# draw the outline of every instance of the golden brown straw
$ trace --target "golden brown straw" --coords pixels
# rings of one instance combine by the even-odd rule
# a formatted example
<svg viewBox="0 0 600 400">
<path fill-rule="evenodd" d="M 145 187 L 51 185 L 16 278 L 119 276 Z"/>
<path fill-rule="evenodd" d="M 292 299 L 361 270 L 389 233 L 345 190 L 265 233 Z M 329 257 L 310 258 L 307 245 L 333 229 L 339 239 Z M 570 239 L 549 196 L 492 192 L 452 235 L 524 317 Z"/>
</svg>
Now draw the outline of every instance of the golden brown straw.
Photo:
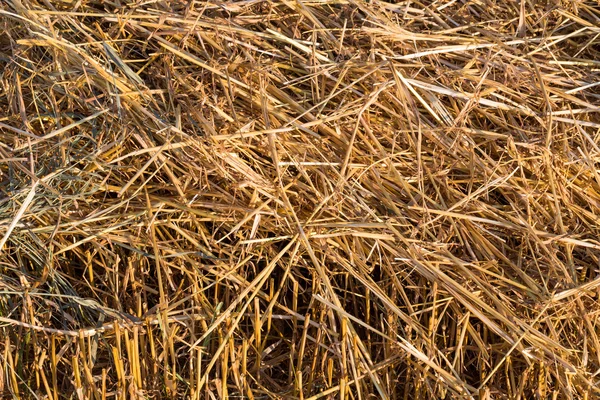
<svg viewBox="0 0 600 400">
<path fill-rule="evenodd" d="M 598 335 L 600 275 L 600 83 L 600 8 L 596 1 L 428 1 L 280 0 L 194 1 L 2 0 L 0 8 L 0 397 L 20 399 L 349 399 L 592 399 L 600 397 L 600 341 Z"/>
</svg>

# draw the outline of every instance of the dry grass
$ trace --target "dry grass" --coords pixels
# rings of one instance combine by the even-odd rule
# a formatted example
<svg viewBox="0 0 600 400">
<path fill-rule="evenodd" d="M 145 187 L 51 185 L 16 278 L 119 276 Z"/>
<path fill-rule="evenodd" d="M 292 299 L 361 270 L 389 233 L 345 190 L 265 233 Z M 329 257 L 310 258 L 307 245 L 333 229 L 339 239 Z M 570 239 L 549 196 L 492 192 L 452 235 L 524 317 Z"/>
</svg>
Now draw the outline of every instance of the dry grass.
<svg viewBox="0 0 600 400">
<path fill-rule="evenodd" d="M 0 4 L 0 394 L 4 398 L 89 399 L 124 398 L 261 399 L 591 399 L 600 396 L 600 340 L 598 336 L 600 264 L 600 129 L 600 9 L 595 1 L 416 1 L 292 0 L 184 1 L 4 0 Z"/>
</svg>

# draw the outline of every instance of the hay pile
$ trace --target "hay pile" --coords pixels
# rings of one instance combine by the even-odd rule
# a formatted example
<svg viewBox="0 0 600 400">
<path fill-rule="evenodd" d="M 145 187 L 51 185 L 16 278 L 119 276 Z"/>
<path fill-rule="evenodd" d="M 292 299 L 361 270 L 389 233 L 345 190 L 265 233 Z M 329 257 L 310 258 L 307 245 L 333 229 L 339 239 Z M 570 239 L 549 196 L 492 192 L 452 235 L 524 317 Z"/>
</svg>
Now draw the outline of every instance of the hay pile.
<svg viewBox="0 0 600 400">
<path fill-rule="evenodd" d="M 0 394 L 12 398 L 370 399 L 453 398 L 496 399 L 597 398 L 600 378 L 599 294 L 600 134 L 600 9 L 595 1 L 353 1 L 179 1 L 5 0 L 0 3 Z"/>
</svg>

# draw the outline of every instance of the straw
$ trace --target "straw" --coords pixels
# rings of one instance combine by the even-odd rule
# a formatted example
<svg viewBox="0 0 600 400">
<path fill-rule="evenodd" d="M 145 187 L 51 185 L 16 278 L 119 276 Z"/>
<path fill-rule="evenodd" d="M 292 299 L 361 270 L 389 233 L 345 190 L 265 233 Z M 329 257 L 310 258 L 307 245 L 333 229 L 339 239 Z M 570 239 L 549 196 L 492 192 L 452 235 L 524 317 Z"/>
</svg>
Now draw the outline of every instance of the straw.
<svg viewBox="0 0 600 400">
<path fill-rule="evenodd" d="M 600 235 L 599 6 L 593 1 L 517 2 L 448 0 L 400 2 L 339 0 L 130 1 L 61 1 L 5 0 L 0 7 L 0 397 L 24 399 L 359 399 L 592 399 L 600 397 L 599 287 Z"/>
</svg>

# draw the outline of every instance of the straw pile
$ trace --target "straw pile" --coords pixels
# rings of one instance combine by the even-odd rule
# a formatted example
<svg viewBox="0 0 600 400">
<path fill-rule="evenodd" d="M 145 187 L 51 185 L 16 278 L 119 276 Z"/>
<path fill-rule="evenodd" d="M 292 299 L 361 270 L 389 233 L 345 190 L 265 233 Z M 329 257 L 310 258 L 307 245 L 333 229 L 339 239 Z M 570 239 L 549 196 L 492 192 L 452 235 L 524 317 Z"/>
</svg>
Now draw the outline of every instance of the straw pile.
<svg viewBox="0 0 600 400">
<path fill-rule="evenodd" d="M 600 263 L 599 84 L 600 9 L 595 1 L 335 1 L 183 1 L 5 0 L 0 3 L 0 393 L 3 398 L 369 399 L 454 398 L 487 399 L 595 398 L 599 396 L 600 348 L 597 324 Z"/>
</svg>

